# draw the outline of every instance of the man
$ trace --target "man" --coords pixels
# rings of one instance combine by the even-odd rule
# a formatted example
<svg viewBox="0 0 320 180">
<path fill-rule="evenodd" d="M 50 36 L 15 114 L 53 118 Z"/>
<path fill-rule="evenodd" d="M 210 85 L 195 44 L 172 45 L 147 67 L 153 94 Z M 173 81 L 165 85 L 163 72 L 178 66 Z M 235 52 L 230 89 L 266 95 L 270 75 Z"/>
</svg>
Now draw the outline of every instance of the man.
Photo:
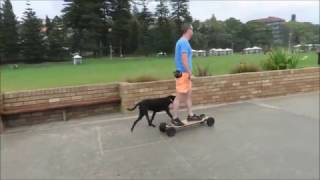
<svg viewBox="0 0 320 180">
<path fill-rule="evenodd" d="M 193 35 L 193 29 L 191 25 L 183 25 L 182 30 L 182 37 L 177 41 L 175 49 L 175 57 L 176 69 L 182 73 L 182 77 L 176 78 L 176 97 L 173 103 L 173 108 L 174 114 L 172 122 L 175 125 L 180 126 L 184 126 L 183 122 L 179 119 L 178 114 L 180 102 L 185 101 L 187 105 L 188 113 L 187 121 L 197 121 L 202 119 L 195 115 L 192 111 L 192 55 L 192 49 L 189 42 Z"/>
</svg>

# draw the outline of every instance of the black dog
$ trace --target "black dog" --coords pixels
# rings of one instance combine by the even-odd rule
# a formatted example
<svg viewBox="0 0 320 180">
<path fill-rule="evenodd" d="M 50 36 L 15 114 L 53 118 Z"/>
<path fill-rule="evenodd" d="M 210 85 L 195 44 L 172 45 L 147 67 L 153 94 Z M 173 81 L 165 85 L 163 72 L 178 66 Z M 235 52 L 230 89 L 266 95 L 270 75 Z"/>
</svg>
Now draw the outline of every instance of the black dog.
<svg viewBox="0 0 320 180">
<path fill-rule="evenodd" d="M 135 120 L 131 128 L 131 133 L 138 121 L 140 121 L 143 117 L 144 115 L 147 118 L 149 126 L 156 127 L 154 124 L 152 124 L 154 117 L 157 112 L 166 111 L 166 112 L 171 119 L 173 118 L 169 110 L 169 106 L 174 100 L 175 98 L 176 97 L 171 95 L 163 98 L 149 99 L 143 100 L 136 104 L 133 108 L 127 110 L 132 111 L 135 109 L 139 106 L 139 115 L 137 119 L 138 120 Z M 151 119 L 149 119 L 148 111 L 153 111 L 153 113 Z"/>
</svg>

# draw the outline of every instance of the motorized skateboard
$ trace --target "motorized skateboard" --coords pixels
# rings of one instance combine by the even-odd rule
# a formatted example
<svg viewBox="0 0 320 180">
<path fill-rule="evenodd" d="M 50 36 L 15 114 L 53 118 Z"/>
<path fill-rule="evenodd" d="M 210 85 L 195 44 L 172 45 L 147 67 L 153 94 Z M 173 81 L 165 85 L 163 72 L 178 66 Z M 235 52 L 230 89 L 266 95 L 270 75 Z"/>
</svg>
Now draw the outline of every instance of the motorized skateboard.
<svg viewBox="0 0 320 180">
<path fill-rule="evenodd" d="M 188 127 L 200 124 L 204 124 L 205 123 L 210 127 L 214 126 L 215 120 L 213 117 L 209 117 L 203 114 L 200 115 L 201 119 L 202 120 L 196 121 L 189 121 L 185 120 L 181 121 L 185 124 L 182 126 L 177 126 L 171 123 L 170 124 L 164 123 L 166 122 L 160 123 L 159 130 L 164 133 L 165 133 L 170 137 L 174 136 L 175 135 L 177 130 Z"/>
</svg>

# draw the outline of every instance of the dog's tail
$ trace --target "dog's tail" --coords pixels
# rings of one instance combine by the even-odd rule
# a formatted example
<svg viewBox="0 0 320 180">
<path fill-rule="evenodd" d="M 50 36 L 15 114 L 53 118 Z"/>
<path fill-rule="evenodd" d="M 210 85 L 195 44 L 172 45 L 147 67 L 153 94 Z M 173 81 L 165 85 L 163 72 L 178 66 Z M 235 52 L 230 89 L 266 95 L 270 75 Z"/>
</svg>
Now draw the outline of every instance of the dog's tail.
<svg viewBox="0 0 320 180">
<path fill-rule="evenodd" d="M 127 108 L 127 110 L 132 111 L 136 109 L 139 105 L 139 103 L 138 103 L 132 108 Z"/>
</svg>

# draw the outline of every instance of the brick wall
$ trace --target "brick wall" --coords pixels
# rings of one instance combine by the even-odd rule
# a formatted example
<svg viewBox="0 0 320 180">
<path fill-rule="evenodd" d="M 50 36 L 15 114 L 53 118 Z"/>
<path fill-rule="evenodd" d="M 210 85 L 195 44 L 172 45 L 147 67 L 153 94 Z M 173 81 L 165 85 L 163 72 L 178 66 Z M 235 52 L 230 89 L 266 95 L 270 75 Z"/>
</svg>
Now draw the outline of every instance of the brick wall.
<svg viewBox="0 0 320 180">
<path fill-rule="evenodd" d="M 99 85 L 90 85 L 74 87 L 58 88 L 24 91 L 3 93 L 3 111 L 10 111 L 18 109 L 25 109 L 31 106 L 37 106 L 41 107 L 57 105 L 61 105 L 69 103 L 84 102 L 88 101 L 105 99 L 106 100 L 115 98 L 119 98 L 118 84 L 103 84 Z"/>
<path fill-rule="evenodd" d="M 91 85 L 72 87 L 58 88 L 13 92 L 7 92 L 2 95 L 3 99 L 1 110 L 7 114 L 2 115 L 2 121 L 0 121 L 0 126 L 11 127 L 23 125 L 27 125 L 36 124 L 44 122 L 56 121 L 70 119 L 74 119 L 99 114 L 118 111 L 120 106 L 119 102 L 111 102 L 109 103 L 106 101 L 111 100 L 120 99 L 119 92 L 119 84 L 101 84 L 97 85 Z M 86 103 L 100 102 L 96 104 L 86 104 Z M 73 106 L 84 103 L 85 103 L 83 106 Z M 12 111 L 15 113 L 7 113 Z M 43 108 L 51 107 L 47 109 Z"/>
<path fill-rule="evenodd" d="M 286 70 L 276 71 L 271 71 L 252 73 L 232 74 L 217 76 L 193 78 L 193 104 L 197 105 L 202 104 L 220 103 L 231 102 L 255 98 L 284 95 L 294 93 L 315 91 L 319 90 L 319 68 L 307 68 L 303 69 Z M 174 94 L 175 90 L 175 80 L 171 80 L 165 81 L 139 83 L 120 83 L 121 109 L 125 112 L 127 108 L 132 106 L 139 101 L 146 98 L 153 98 L 166 96 L 169 94 Z"/>
<path fill-rule="evenodd" d="M 38 90 L 32 91 L 25 91 L 5 93 L 0 96 L 0 111 L 7 112 L 13 111 L 23 111 L 23 112 L 18 113 L 4 114 L 0 115 L 0 134 L 4 126 L 12 127 L 22 125 L 35 124 L 45 122 L 72 119 L 121 110 L 124 111 L 142 99 L 162 97 L 175 93 L 175 80 L 166 80 L 162 81 L 141 83 L 130 83 L 108 84 L 92 85 Z M 227 75 L 193 78 L 193 104 L 197 105 L 202 104 L 222 103 L 263 97 L 276 96 L 304 92 L 316 91 L 319 90 L 319 82 L 320 68 L 305 68 L 303 69 L 272 71 Z M 40 108 L 71 104 L 76 105 L 82 105 L 76 107 L 72 106 L 49 109 L 42 109 Z M 96 104 L 81 104 L 89 101 L 103 101 Z M 117 101 L 106 103 L 111 99 L 119 99 Z M 31 108 L 31 112 L 22 110 Z"/>
<path fill-rule="evenodd" d="M 56 121 L 63 121 L 64 119 L 63 115 L 67 116 L 65 118 L 69 120 L 80 118 L 97 115 L 101 114 L 114 112 L 118 112 L 120 107 L 118 103 L 107 103 L 105 104 L 100 104 L 87 106 L 77 107 L 72 107 L 60 109 L 35 112 L 22 113 L 4 116 L 3 121 L 4 126 L 8 128 L 26 125 L 31 125 L 49 122 Z"/>
</svg>

